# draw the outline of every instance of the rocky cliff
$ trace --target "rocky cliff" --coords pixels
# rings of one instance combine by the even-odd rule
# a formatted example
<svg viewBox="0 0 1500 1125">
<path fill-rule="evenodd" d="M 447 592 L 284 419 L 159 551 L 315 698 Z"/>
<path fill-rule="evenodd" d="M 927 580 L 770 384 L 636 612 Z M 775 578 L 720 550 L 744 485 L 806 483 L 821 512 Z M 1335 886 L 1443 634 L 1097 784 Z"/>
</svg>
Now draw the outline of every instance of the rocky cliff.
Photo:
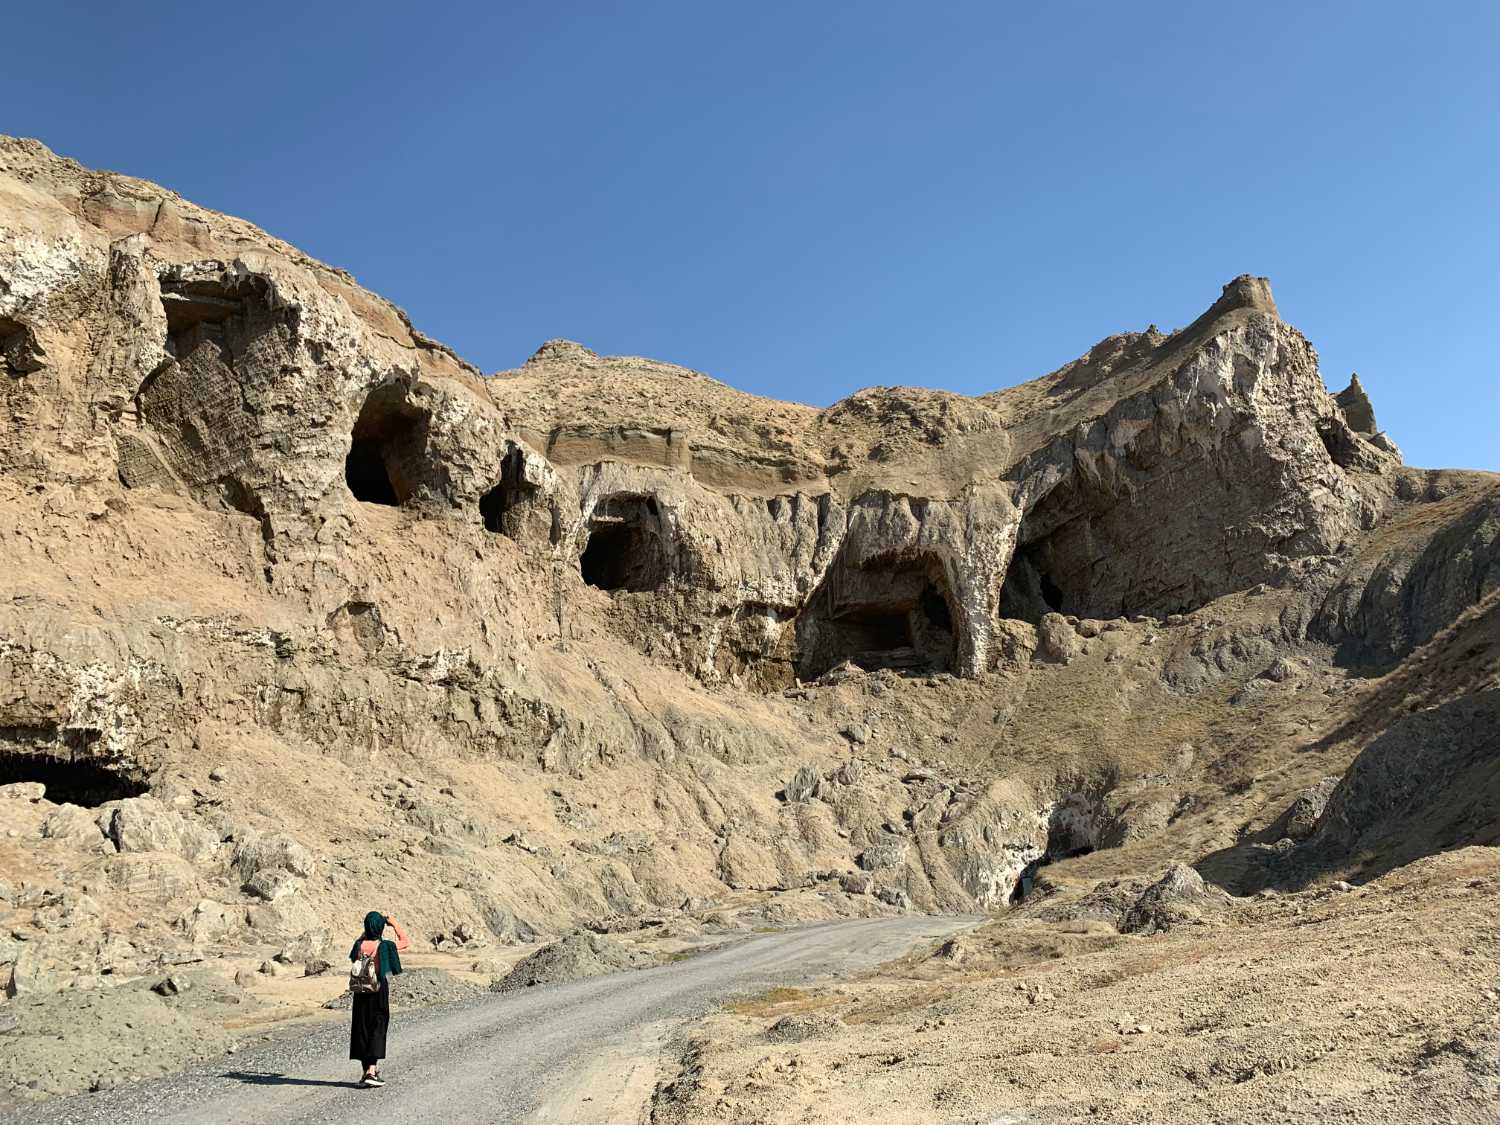
<svg viewBox="0 0 1500 1125">
<path fill-rule="evenodd" d="M 143 971 L 167 952 L 318 948 L 373 903 L 396 909 L 423 932 L 513 943 L 582 922 L 666 914 L 723 924 L 905 909 L 1002 909 L 1038 861 L 1157 839 L 1219 807 L 1326 723 L 1333 704 L 1410 655 L 1500 584 L 1500 479 L 1406 469 L 1356 379 L 1337 397 L 1324 387 L 1313 346 L 1280 317 L 1266 280 L 1240 276 L 1187 328 L 1113 335 L 1055 373 L 977 398 L 906 387 L 868 389 L 826 409 L 762 400 L 678 367 L 548 341 L 519 369 L 486 376 L 413 328 L 405 313 L 285 243 L 140 180 L 87 170 L 31 141 L 1 140 L 0 151 L 0 784 L 0 929 L 26 938 L 0 941 L 14 992 Z"/>
</svg>

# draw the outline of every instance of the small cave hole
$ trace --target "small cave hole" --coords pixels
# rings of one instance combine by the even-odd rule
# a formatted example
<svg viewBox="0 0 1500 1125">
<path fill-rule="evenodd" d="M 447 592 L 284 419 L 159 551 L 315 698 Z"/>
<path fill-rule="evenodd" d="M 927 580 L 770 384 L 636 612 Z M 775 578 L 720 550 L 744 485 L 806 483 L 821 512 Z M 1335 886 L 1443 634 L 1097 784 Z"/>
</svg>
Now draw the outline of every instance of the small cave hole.
<svg viewBox="0 0 1500 1125">
<path fill-rule="evenodd" d="M 936 586 L 929 583 L 922 595 L 920 605 L 924 620 L 931 629 L 944 630 L 951 633 L 953 629 L 952 615 L 947 600 Z"/>
<path fill-rule="evenodd" d="M 1057 861 L 1082 857 L 1093 853 L 1097 845 L 1097 830 L 1093 805 L 1083 796 L 1075 795 L 1054 806 L 1049 816 L 1048 833 L 1045 850 L 1027 864 L 1018 877 L 1009 896 L 1009 902 L 1013 905 L 1022 902 L 1031 894 L 1041 869 Z"/>
<path fill-rule="evenodd" d="M 580 560 L 581 575 L 586 583 L 602 590 L 640 592 L 654 590 L 665 584 L 671 570 L 662 538 L 659 508 L 653 497 L 612 497 L 591 519 L 588 539 Z"/>
<path fill-rule="evenodd" d="M 227 353 L 239 351 L 244 345 L 246 335 L 269 309 L 266 282 L 262 278 L 248 277 L 234 278 L 215 274 L 188 278 L 164 278 L 161 287 L 161 303 L 167 326 L 166 352 L 176 360 L 185 361 L 198 347 L 209 346 L 216 354 L 223 353 L 226 362 L 231 362 Z"/>
<path fill-rule="evenodd" d="M 425 414 L 405 401 L 405 389 L 398 384 L 389 384 L 372 392 L 362 407 L 353 427 L 351 445 L 345 464 L 345 479 L 353 498 L 365 503 L 398 506 L 411 495 L 411 467 L 425 445 Z"/>
<path fill-rule="evenodd" d="M 112 766 L 89 756 L 90 749 L 98 739 L 98 732 L 72 729 L 61 731 L 51 725 L 0 727 L 0 785 L 19 783 L 40 783 L 45 786 L 47 799 L 56 803 L 67 803 L 85 807 L 97 807 L 110 801 L 144 795 L 150 787 L 129 770 Z"/>
<path fill-rule="evenodd" d="M 43 368 L 43 352 L 32 329 L 20 322 L 0 315 L 0 370 L 14 377 L 20 377 Z"/>
<path fill-rule="evenodd" d="M 1318 435 L 1330 459 L 1338 466 L 1349 469 L 1358 459 L 1358 439 L 1347 426 L 1343 426 L 1331 419 L 1322 419 L 1317 426 Z"/>
<path fill-rule="evenodd" d="M 503 460 L 500 482 L 480 497 L 479 509 L 483 525 L 487 531 L 515 538 L 518 532 L 519 513 L 526 500 L 538 491 L 537 486 L 526 481 L 524 473 L 524 454 L 519 447 L 513 445 Z"/>
</svg>

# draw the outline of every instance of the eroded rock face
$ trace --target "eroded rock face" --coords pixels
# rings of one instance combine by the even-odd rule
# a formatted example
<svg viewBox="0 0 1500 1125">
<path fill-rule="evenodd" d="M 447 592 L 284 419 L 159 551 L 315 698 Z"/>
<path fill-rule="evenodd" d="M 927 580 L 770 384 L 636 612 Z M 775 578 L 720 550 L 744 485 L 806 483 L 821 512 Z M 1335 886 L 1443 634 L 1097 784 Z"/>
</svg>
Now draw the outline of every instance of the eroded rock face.
<svg viewBox="0 0 1500 1125">
<path fill-rule="evenodd" d="M 666 365 L 603 358 L 564 340 L 546 344 L 523 369 L 488 380 L 409 328 L 398 312 L 287 247 L 132 180 L 95 177 L 31 145 L 9 142 L 2 167 L 28 187 L 12 194 L 3 317 L 28 339 L 6 400 L 57 413 L 56 423 L 82 429 L 128 489 L 170 490 L 255 520 L 271 588 L 336 609 L 368 592 L 347 548 L 374 506 L 500 533 L 566 571 L 564 603 L 583 585 L 609 592 L 633 635 L 661 636 L 650 652 L 702 677 L 779 686 L 844 664 L 975 675 L 1004 660 L 1003 616 L 1037 622 L 1049 610 L 1094 617 L 1179 611 L 1255 581 L 1285 581 L 1296 559 L 1335 552 L 1379 514 L 1393 457 L 1359 436 L 1321 382 L 1308 344 L 1279 319 L 1264 279 L 1236 278 L 1205 316 L 1183 332 L 1113 338 L 1052 377 L 980 399 L 902 388 L 865 391 L 823 412 L 763 402 Z M 99 330 L 86 340 L 49 308 L 84 307 Z M 35 458 L 56 458 L 32 439 L 21 444 Z"/>
<path fill-rule="evenodd" d="M 1500 490 L 1478 473 L 1477 479 L 1401 519 L 1393 547 L 1362 552 L 1321 605 L 1311 627 L 1315 635 L 1340 646 L 1342 658 L 1352 664 L 1385 666 L 1404 656 L 1500 586 Z M 1409 475 L 1401 481 L 1404 490 L 1415 493 L 1420 486 Z"/>
<path fill-rule="evenodd" d="M 1492 495 L 1479 483 L 1462 496 L 1404 469 L 1361 394 L 1328 395 L 1309 344 L 1280 318 L 1264 279 L 1239 278 L 1187 329 L 1114 335 L 1056 373 L 980 398 L 908 387 L 867 389 L 825 410 L 758 399 L 681 368 L 551 340 L 520 368 L 485 378 L 349 278 L 241 221 L 201 209 L 152 184 L 84 169 L 31 142 L 0 140 L 0 782 L 42 783 L 17 834 L 59 878 L 150 903 L 154 928 L 123 949 L 64 886 L 49 902 L 99 939 L 78 964 L 129 965 L 150 945 L 285 944 L 333 928 L 341 910 L 412 868 L 402 901 L 441 930 L 515 942 L 591 918 L 670 910 L 736 893 L 784 896 L 765 915 L 801 918 L 887 909 L 1001 909 L 1033 864 L 1160 832 L 1179 806 L 1176 789 L 1109 768 L 1064 769 L 1072 736 L 1026 777 L 995 776 L 992 756 L 1034 676 L 1041 696 L 1084 675 L 1191 698 L 1269 668 L 1308 633 L 1390 655 L 1419 642 L 1493 583 Z M 1179 615 L 1257 586 L 1288 597 L 1286 613 L 1252 628 Z M 1447 513 L 1418 554 L 1361 554 L 1373 524 Z M 965 747 L 967 767 L 946 764 L 947 746 Z M 894 695 L 907 710 L 874 715 Z"/>
</svg>

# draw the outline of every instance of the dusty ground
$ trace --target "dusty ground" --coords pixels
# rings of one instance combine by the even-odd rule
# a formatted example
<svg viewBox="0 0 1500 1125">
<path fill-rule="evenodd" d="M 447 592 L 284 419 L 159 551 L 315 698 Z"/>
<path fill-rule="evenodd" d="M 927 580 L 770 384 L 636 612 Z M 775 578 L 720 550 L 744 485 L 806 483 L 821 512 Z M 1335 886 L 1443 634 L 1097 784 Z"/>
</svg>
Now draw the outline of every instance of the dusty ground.
<svg viewBox="0 0 1500 1125">
<path fill-rule="evenodd" d="M 1122 936 L 1106 926 L 1018 919 L 995 922 L 938 954 L 918 955 L 835 988 L 775 991 L 696 1025 L 685 1043 L 683 1076 L 658 1097 L 653 1121 L 758 1123 L 896 1121 L 913 1123 L 1118 1121 L 1123 1122 L 1488 1122 L 1500 1112 L 1500 860 L 1490 849 L 1468 849 L 1422 861 L 1352 891 L 1321 889 L 1235 901 L 1222 921 L 1146 937 Z M 824 1016 L 806 1040 L 776 1043 L 773 1030 L 784 1017 Z"/>
<path fill-rule="evenodd" d="M 664 1040 L 681 1019 L 700 1013 L 722 999 L 807 982 L 843 967 L 859 969 L 898 954 L 913 943 L 970 928 L 976 920 L 910 916 L 832 923 L 773 934 L 750 935 L 728 947 L 650 969 L 483 997 L 446 1008 L 403 1014 L 393 1021 L 387 1086 L 376 1092 L 356 1088 L 357 1068 L 348 1061 L 345 1024 L 288 1036 L 199 1064 L 182 1076 L 27 1108 L 15 1118 L 30 1125 L 152 1121 L 197 1125 L 266 1121 L 326 1125 L 374 1116 L 418 1123 L 472 1122 L 476 1125 L 615 1125 L 642 1117 L 659 1076 Z"/>
</svg>

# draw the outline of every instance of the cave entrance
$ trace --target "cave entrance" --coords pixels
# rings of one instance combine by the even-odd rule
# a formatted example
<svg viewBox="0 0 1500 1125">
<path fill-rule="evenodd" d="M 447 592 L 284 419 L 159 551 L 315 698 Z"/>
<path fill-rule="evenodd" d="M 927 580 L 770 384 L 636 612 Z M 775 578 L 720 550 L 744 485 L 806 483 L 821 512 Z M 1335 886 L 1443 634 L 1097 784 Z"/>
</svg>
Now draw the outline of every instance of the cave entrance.
<svg viewBox="0 0 1500 1125">
<path fill-rule="evenodd" d="M 97 732 L 71 730 L 60 732 L 53 726 L 21 727 L 0 727 L 0 785 L 19 783 L 40 783 L 45 786 L 47 799 L 56 803 L 67 803 L 85 807 L 97 807 L 110 801 L 144 795 L 150 788 L 130 771 L 112 767 L 88 756 L 88 748 L 99 737 Z"/>
<path fill-rule="evenodd" d="M 950 596 L 940 562 L 928 556 L 878 559 L 849 570 L 839 569 L 812 599 L 809 610 L 799 622 L 799 676 L 813 680 L 848 661 L 868 671 L 884 668 L 920 673 L 952 670 L 956 657 L 957 635 Z"/>
<path fill-rule="evenodd" d="M 1048 833 L 1045 849 L 1042 854 L 1031 859 L 1017 878 L 1008 899 L 1012 906 L 1025 900 L 1033 891 L 1042 868 L 1060 860 L 1082 857 L 1093 853 L 1097 845 L 1097 831 L 1093 804 L 1084 796 L 1075 793 L 1055 805 L 1049 814 Z"/>
<path fill-rule="evenodd" d="M 231 321 L 245 318 L 248 312 L 247 298 L 263 294 L 264 283 L 258 285 L 247 279 L 243 291 L 219 275 L 181 280 L 164 280 L 161 287 L 161 302 L 167 325 L 166 351 L 176 359 L 183 360 L 205 340 L 220 348 L 227 346 L 226 333 Z"/>
<path fill-rule="evenodd" d="M 487 531 L 516 539 L 518 532 L 520 509 L 524 502 L 538 490 L 537 486 L 526 481 L 524 471 L 524 452 L 514 444 L 503 459 L 500 482 L 480 497 L 479 509 L 483 525 Z"/>
<path fill-rule="evenodd" d="M 580 569 L 585 583 L 603 590 L 640 592 L 654 590 L 664 585 L 670 574 L 669 558 L 664 544 L 659 504 L 652 496 L 611 496 L 599 506 L 590 520 L 588 540 L 580 558 Z"/>
<path fill-rule="evenodd" d="M 372 391 L 363 405 L 353 427 L 350 450 L 346 458 L 345 477 L 349 490 L 357 501 L 397 507 L 412 495 L 412 469 L 425 445 L 426 414 L 407 402 L 405 388 L 398 384 L 388 384 Z"/>
<path fill-rule="evenodd" d="M 1101 554 L 1083 497 L 1070 481 L 1063 481 L 1040 499 L 1025 515 L 1018 530 L 1017 545 L 1002 585 L 1001 616 L 1037 624 L 1049 612 L 1083 615 L 1093 612 L 1094 572 Z"/>
<path fill-rule="evenodd" d="M 1048 542 L 1042 541 L 1017 548 L 1005 576 L 1001 598 L 1001 613 L 1003 617 L 1024 620 L 1036 625 L 1046 613 L 1077 613 L 1077 608 L 1054 577 Z"/>
</svg>

